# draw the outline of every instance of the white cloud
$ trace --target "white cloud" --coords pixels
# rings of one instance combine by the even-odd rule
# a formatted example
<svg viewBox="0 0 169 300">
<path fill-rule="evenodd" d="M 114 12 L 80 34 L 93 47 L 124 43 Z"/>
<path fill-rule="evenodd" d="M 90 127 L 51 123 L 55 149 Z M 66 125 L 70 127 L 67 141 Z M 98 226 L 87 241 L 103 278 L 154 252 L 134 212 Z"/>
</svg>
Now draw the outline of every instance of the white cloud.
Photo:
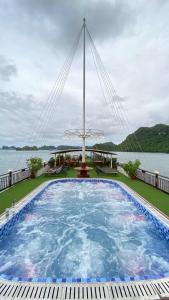
<svg viewBox="0 0 169 300">
<path fill-rule="evenodd" d="M 62 133 L 67 129 L 72 128 L 82 127 L 82 49 L 80 45 L 75 57 L 70 74 L 61 97 L 53 99 L 53 103 L 47 100 L 52 87 L 82 23 L 82 17 L 86 16 L 88 26 L 105 66 L 109 73 L 114 87 L 120 96 L 118 107 L 114 104 L 115 109 L 106 104 L 101 91 L 90 49 L 87 44 L 87 68 L 86 118 L 87 126 L 105 130 L 105 140 L 119 142 L 129 133 L 141 126 L 149 126 L 159 123 L 169 123 L 169 118 L 167 112 L 169 108 L 169 77 L 168 73 L 169 61 L 168 55 L 169 51 L 169 27 L 168 20 L 169 2 L 162 0 L 139 0 L 133 1 L 127 0 L 97 1 L 99 0 L 69 2 L 65 1 L 27 0 L 2 0 L 0 4 L 0 33 L 1 39 L 0 62 L 0 120 L 1 144 L 23 144 L 36 142 L 56 145 L 69 142 L 64 140 Z"/>
</svg>

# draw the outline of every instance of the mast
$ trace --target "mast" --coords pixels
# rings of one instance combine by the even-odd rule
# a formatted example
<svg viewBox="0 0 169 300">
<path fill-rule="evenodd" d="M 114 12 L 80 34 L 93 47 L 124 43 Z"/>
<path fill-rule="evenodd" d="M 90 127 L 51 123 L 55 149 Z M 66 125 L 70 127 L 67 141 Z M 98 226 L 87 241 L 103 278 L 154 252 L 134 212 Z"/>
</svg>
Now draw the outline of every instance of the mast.
<svg viewBox="0 0 169 300">
<path fill-rule="evenodd" d="M 92 42 L 92 40 L 90 34 L 88 31 L 86 24 L 86 20 L 87 19 L 83 18 L 83 23 L 81 27 L 80 33 L 78 37 L 78 42 L 76 48 L 77 49 L 78 44 L 81 37 L 82 37 L 83 48 L 82 53 L 82 63 L 83 67 L 82 74 L 83 90 L 82 95 L 83 100 L 82 111 L 82 128 L 80 129 L 74 129 L 66 130 L 65 132 L 65 136 L 70 137 L 77 137 L 81 139 L 82 141 L 82 162 L 80 170 L 80 177 L 88 177 L 89 174 L 87 174 L 88 168 L 86 168 L 85 154 L 86 150 L 86 146 L 85 141 L 86 143 L 86 138 L 90 138 L 103 136 L 103 132 L 100 130 L 94 129 L 90 129 L 86 128 L 85 119 L 85 112 L 86 82 L 86 36 L 88 36 Z M 95 46 L 91 46 L 94 48 L 95 50 Z M 90 44 L 93 45 L 93 42 Z"/>
<path fill-rule="evenodd" d="M 83 22 L 83 136 L 82 153 L 82 163 L 86 164 L 85 163 L 85 91 L 86 87 L 85 68 L 85 53 L 86 55 L 85 50 L 85 38 L 86 24 L 86 20 L 84 17 Z"/>
</svg>

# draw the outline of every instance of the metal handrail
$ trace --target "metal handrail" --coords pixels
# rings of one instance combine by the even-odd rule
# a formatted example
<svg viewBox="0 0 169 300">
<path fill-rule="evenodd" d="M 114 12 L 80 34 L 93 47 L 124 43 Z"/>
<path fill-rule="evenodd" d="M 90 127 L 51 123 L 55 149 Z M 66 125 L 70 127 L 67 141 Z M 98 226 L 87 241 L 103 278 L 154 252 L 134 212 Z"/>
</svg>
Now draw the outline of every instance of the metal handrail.
<svg viewBox="0 0 169 300">
<path fill-rule="evenodd" d="M 30 172 L 28 168 L 24 168 L 24 169 L 12 171 L 7 172 L 9 173 L 5 173 L 1 175 L 0 176 L 0 191 L 1 191 L 8 188 L 16 183 L 26 179 L 30 177 Z"/>
<path fill-rule="evenodd" d="M 161 175 L 157 173 L 154 173 L 151 171 L 144 170 L 139 168 L 137 171 L 136 177 L 140 180 L 146 183 L 156 187 L 158 189 L 167 193 L 169 193 L 169 178 L 166 176 Z"/>
</svg>

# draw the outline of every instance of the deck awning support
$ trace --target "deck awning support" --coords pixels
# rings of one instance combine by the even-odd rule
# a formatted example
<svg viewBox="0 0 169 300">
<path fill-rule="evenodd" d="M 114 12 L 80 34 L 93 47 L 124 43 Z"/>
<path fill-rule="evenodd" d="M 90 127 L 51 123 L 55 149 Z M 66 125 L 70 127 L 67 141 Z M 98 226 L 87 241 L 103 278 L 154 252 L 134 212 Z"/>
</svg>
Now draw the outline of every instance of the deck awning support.
<svg viewBox="0 0 169 300">
<path fill-rule="evenodd" d="M 56 153 L 55 155 L 55 168 L 56 166 Z"/>
</svg>

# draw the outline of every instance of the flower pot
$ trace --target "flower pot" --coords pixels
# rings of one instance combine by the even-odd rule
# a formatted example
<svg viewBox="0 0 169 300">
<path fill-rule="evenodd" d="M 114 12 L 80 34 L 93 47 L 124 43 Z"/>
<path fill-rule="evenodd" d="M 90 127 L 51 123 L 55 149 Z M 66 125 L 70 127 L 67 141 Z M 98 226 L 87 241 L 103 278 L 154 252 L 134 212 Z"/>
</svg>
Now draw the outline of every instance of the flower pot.
<svg viewBox="0 0 169 300">
<path fill-rule="evenodd" d="M 135 174 L 134 176 L 130 176 L 131 179 L 133 180 L 137 179 L 136 178 Z"/>
<path fill-rule="evenodd" d="M 36 175 L 34 172 L 31 172 L 30 178 L 33 179 L 37 176 Z"/>
</svg>

